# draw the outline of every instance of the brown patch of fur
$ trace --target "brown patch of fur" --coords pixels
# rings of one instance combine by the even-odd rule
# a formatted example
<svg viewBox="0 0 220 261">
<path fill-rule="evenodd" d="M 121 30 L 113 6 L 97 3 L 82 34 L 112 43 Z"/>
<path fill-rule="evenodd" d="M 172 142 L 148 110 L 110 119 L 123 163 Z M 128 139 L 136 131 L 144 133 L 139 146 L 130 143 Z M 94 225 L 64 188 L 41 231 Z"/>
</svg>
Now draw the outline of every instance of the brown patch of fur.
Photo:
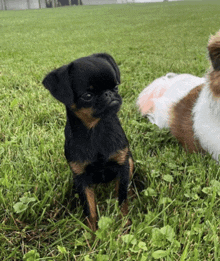
<svg viewBox="0 0 220 261">
<path fill-rule="evenodd" d="M 70 167 L 74 174 L 78 175 L 82 174 L 85 170 L 86 166 L 90 163 L 87 161 L 86 161 L 82 163 L 78 162 L 69 162 Z"/>
<path fill-rule="evenodd" d="M 72 108 L 74 113 L 83 123 L 88 129 L 94 128 L 98 123 L 100 120 L 100 118 L 96 118 L 92 116 L 94 112 L 92 108 L 85 108 L 77 109 L 75 104 L 74 104 L 70 107 Z"/>
<path fill-rule="evenodd" d="M 127 158 L 129 149 L 127 148 L 129 147 L 127 147 L 123 149 L 116 152 L 116 153 L 111 156 L 110 156 L 109 160 L 111 160 L 116 161 L 119 165 L 123 165 L 125 162 Z"/>
<path fill-rule="evenodd" d="M 127 199 L 122 203 L 121 208 L 121 212 L 123 216 L 126 216 L 128 213 L 128 200 Z"/>
<path fill-rule="evenodd" d="M 190 93 L 181 100 L 171 109 L 170 128 L 171 132 L 183 146 L 185 150 L 186 150 L 191 153 L 201 151 L 202 149 L 198 141 L 194 137 L 193 127 L 192 114 L 192 110 L 196 100 L 201 90 L 204 85 L 200 85 L 195 88 L 189 92 Z"/>
<path fill-rule="evenodd" d="M 129 161 L 128 159 L 129 163 L 129 178 L 131 179 L 133 175 L 134 169 L 134 163 L 132 157 L 129 157 Z"/>
<path fill-rule="evenodd" d="M 121 208 L 121 212 L 123 216 L 126 216 L 128 213 L 128 201 L 127 199 L 122 203 Z M 131 179 L 133 175 L 134 165 L 132 157 L 129 157 L 128 161 L 129 165 L 129 179 Z M 115 187 L 116 195 L 117 196 L 118 196 L 119 188 L 119 181 L 117 178 Z M 128 151 L 128 147 L 126 151 L 125 149 L 123 150 L 127 152 L 126 153 L 127 156 Z M 124 163 L 126 159 L 126 156 L 124 155 L 125 157 L 123 158 L 124 162 L 123 160 Z M 129 223 L 130 225 L 130 222 Z"/>
<path fill-rule="evenodd" d="M 87 218 L 88 225 L 91 229 L 92 231 L 96 231 L 97 227 L 97 216 L 96 207 L 95 198 L 94 189 L 92 188 L 87 187 L 85 190 L 85 192 L 89 208 L 90 212 L 90 216 L 88 217 Z"/>
<path fill-rule="evenodd" d="M 212 93 L 214 97 L 219 98 L 220 96 L 220 71 L 212 71 L 209 75 L 210 86 L 209 86 Z"/>
<path fill-rule="evenodd" d="M 130 181 L 133 175 L 134 167 L 134 165 L 132 157 L 129 157 L 128 161 L 129 165 L 129 177 Z M 115 194 L 116 197 L 118 197 L 119 185 L 119 179 L 116 179 L 115 190 L 116 193 Z"/>
<path fill-rule="evenodd" d="M 220 31 L 215 35 L 210 37 L 209 43 L 207 48 L 208 48 L 209 53 L 212 64 L 214 69 L 216 70 L 220 70 Z"/>
</svg>

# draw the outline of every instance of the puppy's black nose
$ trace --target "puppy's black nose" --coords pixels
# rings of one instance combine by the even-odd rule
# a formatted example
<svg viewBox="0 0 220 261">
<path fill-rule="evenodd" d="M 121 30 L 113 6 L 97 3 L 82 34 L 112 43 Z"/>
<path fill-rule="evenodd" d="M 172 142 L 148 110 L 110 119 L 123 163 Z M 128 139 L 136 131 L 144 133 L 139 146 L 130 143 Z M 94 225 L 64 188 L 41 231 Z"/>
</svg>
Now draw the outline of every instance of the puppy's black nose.
<svg viewBox="0 0 220 261">
<path fill-rule="evenodd" d="M 104 94 L 105 98 L 108 98 L 106 99 L 110 98 L 110 100 L 113 96 L 113 93 L 109 90 L 107 90 Z"/>
<path fill-rule="evenodd" d="M 109 103 L 113 100 L 114 96 L 112 92 L 109 90 L 107 90 L 103 95 L 106 102 Z"/>
</svg>

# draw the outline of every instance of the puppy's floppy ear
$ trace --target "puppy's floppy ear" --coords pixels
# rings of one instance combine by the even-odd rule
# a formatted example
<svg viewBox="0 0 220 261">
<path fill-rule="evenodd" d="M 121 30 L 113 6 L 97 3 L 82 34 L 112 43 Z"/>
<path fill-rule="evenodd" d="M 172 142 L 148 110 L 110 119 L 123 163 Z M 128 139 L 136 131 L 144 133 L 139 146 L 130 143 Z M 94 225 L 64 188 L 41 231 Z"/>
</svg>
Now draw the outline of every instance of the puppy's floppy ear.
<svg viewBox="0 0 220 261">
<path fill-rule="evenodd" d="M 94 54 L 93 56 L 101 58 L 106 60 L 113 68 L 116 74 L 116 78 L 119 85 L 120 81 L 120 72 L 118 66 L 112 56 L 106 53 L 96 53 L 98 54 Z"/>
<path fill-rule="evenodd" d="M 220 31 L 215 35 L 210 37 L 209 44 L 208 43 L 208 48 L 210 59 L 212 63 L 214 69 L 216 70 L 220 70 Z"/>
<path fill-rule="evenodd" d="M 44 79 L 42 83 L 51 93 L 56 99 L 68 106 L 73 104 L 74 97 L 73 92 L 71 88 L 71 85 L 69 73 L 69 66 L 71 65 L 65 65 L 49 73 Z"/>
</svg>

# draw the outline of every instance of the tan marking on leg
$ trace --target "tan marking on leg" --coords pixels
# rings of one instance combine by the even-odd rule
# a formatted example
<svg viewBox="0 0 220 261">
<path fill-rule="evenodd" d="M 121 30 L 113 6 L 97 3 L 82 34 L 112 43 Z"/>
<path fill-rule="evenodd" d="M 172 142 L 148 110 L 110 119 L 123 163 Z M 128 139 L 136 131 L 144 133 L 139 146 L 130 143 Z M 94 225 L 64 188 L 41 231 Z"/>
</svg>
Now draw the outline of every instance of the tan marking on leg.
<svg viewBox="0 0 220 261">
<path fill-rule="evenodd" d="M 128 199 L 124 200 L 124 201 L 121 206 L 121 212 L 123 216 L 126 216 L 128 213 Z"/>
<path fill-rule="evenodd" d="M 79 175 L 83 173 L 84 173 L 86 167 L 87 165 L 88 167 L 89 163 L 90 162 L 86 161 L 82 163 L 80 162 L 69 162 L 70 167 L 74 174 Z"/>
<path fill-rule="evenodd" d="M 91 216 L 87 217 L 88 226 L 92 229 L 91 230 L 95 232 L 97 228 L 97 216 L 96 207 L 95 198 L 94 189 L 92 188 L 87 187 L 85 190 L 85 192 L 87 199 L 88 204 L 90 213 L 90 215 Z"/>
<path fill-rule="evenodd" d="M 133 175 L 134 165 L 132 157 L 130 156 L 128 160 L 129 166 L 129 178 L 131 181 L 131 179 Z M 128 211 L 128 201 L 127 199 L 122 203 L 121 207 L 121 211 L 123 215 L 123 216 L 127 215 Z M 119 186 L 120 180 L 118 179 L 117 178 L 115 187 L 116 195 L 117 196 L 118 196 L 119 190 Z M 123 165 L 124 161 L 125 163 L 126 157 L 128 154 L 128 148 L 125 149 L 127 149 L 126 152 L 126 156 L 124 155 L 123 157 L 123 161 L 120 161 Z M 118 159 L 121 155 L 119 157 L 116 153 L 116 155 L 113 155 Z M 117 162 L 120 164 L 118 161 Z M 122 160 L 122 158 L 120 159 Z"/>
<path fill-rule="evenodd" d="M 111 156 L 110 156 L 109 160 L 111 160 L 116 161 L 119 165 L 123 165 L 125 162 L 127 158 L 129 149 L 127 148 L 129 147 L 127 147 L 123 149 L 116 152 L 116 153 Z"/>
<path fill-rule="evenodd" d="M 134 163 L 132 157 L 129 157 L 129 161 L 128 159 L 129 163 L 129 175 L 130 181 L 133 175 L 134 169 Z"/>
<path fill-rule="evenodd" d="M 132 157 L 129 157 L 128 161 L 129 163 L 129 177 L 130 181 L 133 175 L 134 167 L 134 165 Z M 122 204 L 121 209 L 122 215 L 125 216 L 128 214 L 128 199 L 126 199 Z M 129 194 L 129 190 L 130 190 L 128 187 L 128 192 Z M 119 188 L 119 185 L 118 186 Z"/>
</svg>

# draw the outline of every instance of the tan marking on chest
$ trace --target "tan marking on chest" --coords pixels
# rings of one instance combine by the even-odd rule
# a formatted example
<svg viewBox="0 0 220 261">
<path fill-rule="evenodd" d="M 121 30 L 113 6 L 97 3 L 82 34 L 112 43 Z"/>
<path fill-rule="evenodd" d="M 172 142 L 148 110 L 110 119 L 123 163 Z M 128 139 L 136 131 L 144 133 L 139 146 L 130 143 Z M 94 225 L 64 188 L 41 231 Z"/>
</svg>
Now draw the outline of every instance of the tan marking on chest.
<svg viewBox="0 0 220 261">
<path fill-rule="evenodd" d="M 100 118 L 96 118 L 92 116 L 94 113 L 94 112 L 93 108 L 85 108 L 77 109 L 75 104 L 74 104 L 70 107 L 74 110 L 73 111 L 77 118 L 79 118 L 85 126 L 89 129 L 93 128 L 97 125 L 100 120 Z"/>
</svg>

